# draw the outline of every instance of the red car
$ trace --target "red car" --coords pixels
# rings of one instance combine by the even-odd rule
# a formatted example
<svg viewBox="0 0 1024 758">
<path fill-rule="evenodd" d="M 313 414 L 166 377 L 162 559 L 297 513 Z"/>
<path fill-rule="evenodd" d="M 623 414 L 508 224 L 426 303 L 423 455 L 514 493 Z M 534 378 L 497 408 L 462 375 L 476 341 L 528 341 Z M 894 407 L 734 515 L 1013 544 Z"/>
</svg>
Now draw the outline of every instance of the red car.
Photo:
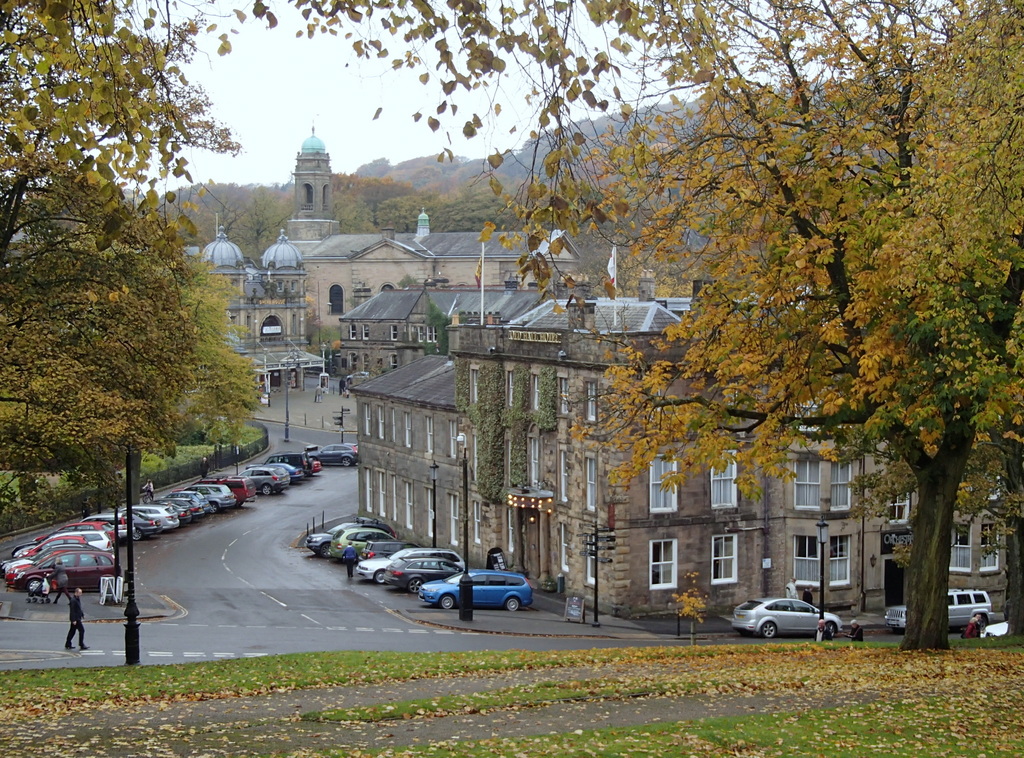
<svg viewBox="0 0 1024 758">
<path fill-rule="evenodd" d="M 112 549 L 112 545 L 106 536 L 106 532 L 95 531 L 89 532 L 62 534 L 48 537 L 32 546 L 18 549 L 12 557 L 17 558 L 32 558 L 51 548 L 58 546 L 72 546 L 87 547 L 94 546 L 106 550 Z M 97 544 L 97 534 L 106 538 L 106 544 Z"/>
<path fill-rule="evenodd" d="M 68 575 L 68 590 L 80 587 L 84 590 L 98 591 L 101 577 L 108 576 L 115 576 L 115 568 L 113 556 L 106 552 L 91 550 L 77 552 L 71 551 L 54 555 L 38 563 L 25 567 L 17 572 L 11 585 L 14 589 L 31 591 L 36 589 L 53 574 L 58 561 L 63 564 Z"/>
<path fill-rule="evenodd" d="M 229 487 L 234 495 L 238 506 L 242 506 L 247 502 L 255 501 L 257 491 L 254 483 L 250 478 L 242 476 L 223 476 L 221 477 L 210 477 L 199 480 L 198 484 L 223 484 Z"/>
</svg>

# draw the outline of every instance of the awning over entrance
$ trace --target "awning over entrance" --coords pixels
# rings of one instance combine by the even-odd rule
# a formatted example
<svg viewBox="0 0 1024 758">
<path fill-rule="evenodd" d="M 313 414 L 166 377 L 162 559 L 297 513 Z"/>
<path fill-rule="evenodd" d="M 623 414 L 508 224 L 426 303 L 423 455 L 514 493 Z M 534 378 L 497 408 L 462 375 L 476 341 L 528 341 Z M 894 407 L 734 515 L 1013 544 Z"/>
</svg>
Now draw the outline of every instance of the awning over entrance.
<svg viewBox="0 0 1024 758">
<path fill-rule="evenodd" d="M 324 360 L 322 355 L 313 354 L 296 349 L 284 350 L 279 349 L 260 351 L 256 349 L 247 353 L 254 364 L 254 372 L 261 374 L 285 369 L 308 368 L 323 370 Z"/>
</svg>

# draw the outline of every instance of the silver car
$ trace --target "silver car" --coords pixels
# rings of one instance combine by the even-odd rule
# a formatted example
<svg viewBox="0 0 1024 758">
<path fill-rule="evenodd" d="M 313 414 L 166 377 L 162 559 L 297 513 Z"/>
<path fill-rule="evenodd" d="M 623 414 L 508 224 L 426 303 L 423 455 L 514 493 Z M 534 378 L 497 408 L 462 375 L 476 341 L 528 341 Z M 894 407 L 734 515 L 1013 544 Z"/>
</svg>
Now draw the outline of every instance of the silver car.
<svg viewBox="0 0 1024 758">
<path fill-rule="evenodd" d="M 414 558 L 439 558 L 457 565 L 461 570 L 465 570 L 465 565 L 460 555 L 455 551 L 443 548 L 418 547 L 402 549 L 389 556 L 377 558 L 364 559 L 359 562 L 355 569 L 356 573 L 363 578 L 372 580 L 380 585 L 385 583 L 384 575 L 388 566 L 395 560 Z"/>
<path fill-rule="evenodd" d="M 820 611 L 814 606 L 797 599 L 783 598 L 761 598 L 749 600 L 733 609 L 732 627 L 742 635 L 757 635 L 767 638 L 773 638 L 779 635 L 812 635 L 816 634 Z M 837 615 L 826 612 L 823 617 L 834 638 L 842 628 L 842 621 Z"/>
<path fill-rule="evenodd" d="M 133 512 L 141 516 L 157 521 L 164 530 L 168 531 L 179 527 L 179 520 L 178 516 L 167 508 L 161 506 L 151 505 L 133 505 Z"/>
</svg>

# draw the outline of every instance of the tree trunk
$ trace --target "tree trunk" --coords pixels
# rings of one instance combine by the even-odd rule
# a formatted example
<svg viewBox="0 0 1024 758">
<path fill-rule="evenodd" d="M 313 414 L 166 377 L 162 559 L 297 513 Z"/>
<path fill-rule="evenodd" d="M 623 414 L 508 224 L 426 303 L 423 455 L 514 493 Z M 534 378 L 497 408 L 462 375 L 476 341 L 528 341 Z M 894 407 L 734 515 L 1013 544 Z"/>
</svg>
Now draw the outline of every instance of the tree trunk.
<svg viewBox="0 0 1024 758">
<path fill-rule="evenodd" d="M 949 637 L 947 595 L 953 521 L 958 489 L 963 477 L 973 440 L 972 434 L 956 434 L 951 428 L 946 434 L 942 445 L 933 458 L 923 455 L 911 462 L 918 484 L 919 503 L 912 515 L 913 541 L 910 564 L 907 574 L 908 595 L 906 632 L 900 649 L 949 649 Z"/>
<path fill-rule="evenodd" d="M 1021 562 L 1024 557 L 1024 519 L 1020 516 L 1014 516 L 1008 520 L 1009 531 L 1006 541 L 1006 568 L 1007 586 L 1003 610 L 1009 626 L 1008 634 L 1019 634 L 1024 628 L 1024 607 L 1022 573 L 1024 569 Z"/>
</svg>

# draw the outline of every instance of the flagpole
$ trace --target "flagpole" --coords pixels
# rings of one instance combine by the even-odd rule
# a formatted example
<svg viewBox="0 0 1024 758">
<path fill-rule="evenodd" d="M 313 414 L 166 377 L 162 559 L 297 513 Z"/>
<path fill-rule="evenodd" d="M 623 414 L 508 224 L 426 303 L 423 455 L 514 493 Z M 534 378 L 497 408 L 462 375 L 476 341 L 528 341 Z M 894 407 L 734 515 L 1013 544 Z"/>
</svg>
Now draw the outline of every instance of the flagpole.
<svg viewBox="0 0 1024 758">
<path fill-rule="evenodd" d="M 480 271 L 480 324 L 484 325 L 484 284 L 485 280 L 484 261 L 485 242 L 481 242 Z"/>
</svg>

